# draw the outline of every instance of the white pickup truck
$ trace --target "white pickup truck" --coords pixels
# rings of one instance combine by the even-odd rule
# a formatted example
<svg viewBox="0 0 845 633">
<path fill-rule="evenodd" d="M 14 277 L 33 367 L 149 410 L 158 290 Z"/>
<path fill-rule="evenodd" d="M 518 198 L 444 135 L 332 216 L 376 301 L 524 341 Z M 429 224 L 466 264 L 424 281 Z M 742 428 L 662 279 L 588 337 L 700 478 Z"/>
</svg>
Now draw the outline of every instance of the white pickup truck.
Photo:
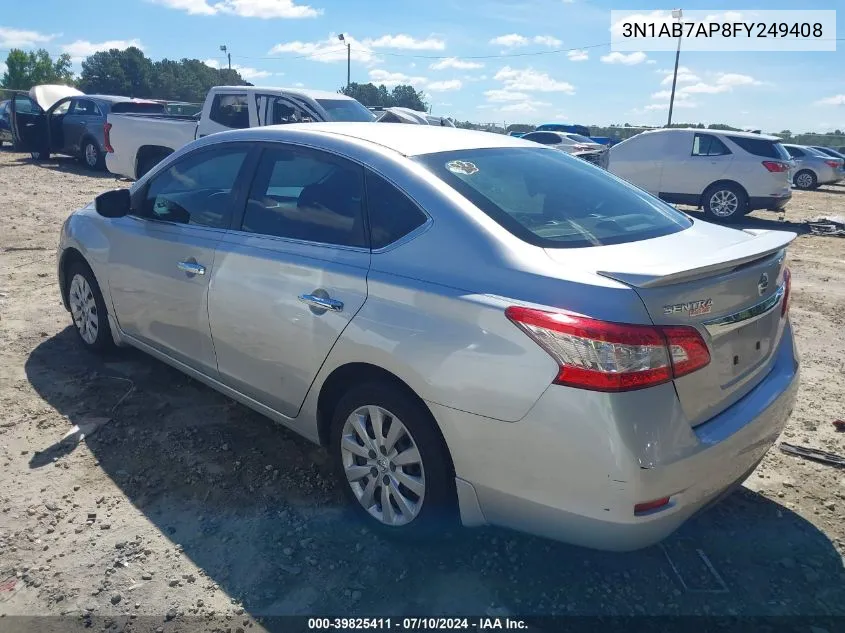
<svg viewBox="0 0 845 633">
<path fill-rule="evenodd" d="M 298 89 L 245 86 L 217 86 L 209 91 L 200 114 L 193 116 L 173 115 L 109 114 L 104 129 L 107 168 L 112 173 L 137 180 L 165 157 L 195 139 L 213 133 L 227 130 L 278 124 L 312 121 L 376 121 L 376 116 L 355 99 L 338 93 Z"/>
</svg>

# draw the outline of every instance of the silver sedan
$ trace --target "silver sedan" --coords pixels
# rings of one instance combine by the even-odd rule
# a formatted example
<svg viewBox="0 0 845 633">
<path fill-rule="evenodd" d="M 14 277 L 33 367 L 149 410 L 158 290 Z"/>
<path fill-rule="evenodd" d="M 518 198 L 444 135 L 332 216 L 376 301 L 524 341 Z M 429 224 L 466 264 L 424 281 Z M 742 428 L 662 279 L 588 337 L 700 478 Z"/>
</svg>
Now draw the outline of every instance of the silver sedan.
<svg viewBox="0 0 845 633">
<path fill-rule="evenodd" d="M 329 449 L 341 486 L 363 520 L 388 535 L 438 535 L 453 521 L 469 526 L 496 524 L 596 548 L 626 550 L 650 545 L 671 533 L 690 516 L 743 481 L 771 447 L 792 411 L 800 372 L 788 315 L 790 277 L 784 256 L 794 234 L 777 231 L 744 232 L 695 220 L 599 168 L 539 144 L 501 135 L 439 127 L 317 123 L 225 132 L 197 140 L 164 160 L 129 189 L 106 192 L 68 218 L 61 231 L 58 263 L 59 289 L 83 345 L 95 351 L 130 344 Z"/>
</svg>

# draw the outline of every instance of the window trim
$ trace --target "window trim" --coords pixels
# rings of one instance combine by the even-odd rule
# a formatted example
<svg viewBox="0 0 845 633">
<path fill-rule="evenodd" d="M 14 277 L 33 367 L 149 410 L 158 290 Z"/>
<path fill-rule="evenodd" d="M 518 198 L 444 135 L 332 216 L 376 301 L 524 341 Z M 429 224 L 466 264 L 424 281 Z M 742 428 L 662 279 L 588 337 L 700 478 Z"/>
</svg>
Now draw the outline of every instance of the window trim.
<svg viewBox="0 0 845 633">
<path fill-rule="evenodd" d="M 301 142 L 281 140 L 277 141 L 263 141 L 253 144 L 254 159 L 251 176 L 246 184 L 244 196 L 239 202 L 227 233 L 236 236 L 248 236 L 253 238 L 273 240 L 286 243 L 365 253 L 379 254 L 387 252 L 402 245 L 423 234 L 433 225 L 433 218 L 407 191 L 388 176 L 357 158 L 329 149 Z M 278 146 L 327 154 L 333 158 L 353 163 L 364 170 L 363 207 L 367 241 L 370 242 L 369 206 L 366 188 L 366 172 L 369 171 L 379 176 L 395 187 L 417 206 L 426 217 L 426 221 L 418 227 L 398 240 L 378 249 L 363 247 L 349 246 L 304 240 L 289 237 L 275 236 L 249 232 L 240 229 L 245 213 L 247 200 L 257 173 L 257 167 L 265 149 L 280 147 Z"/>
<path fill-rule="evenodd" d="M 132 193 L 129 217 L 146 223 L 150 226 L 169 226 L 223 233 L 231 230 L 236 217 L 242 217 L 249 190 L 243 183 L 251 184 L 252 178 L 248 176 L 254 173 L 259 153 L 253 144 L 242 141 L 233 141 L 204 146 L 183 154 L 174 160 L 169 161 L 149 177 L 142 187 Z M 152 182 L 162 175 L 172 167 L 184 161 L 203 154 L 222 150 L 236 150 L 240 148 L 247 149 L 244 160 L 233 184 L 234 198 L 228 224 L 219 227 L 215 227 L 196 224 L 187 224 L 145 216 L 137 212 L 138 201 L 145 201 Z"/>
<path fill-rule="evenodd" d="M 708 132 L 695 132 L 691 149 L 690 156 L 697 158 L 710 158 L 722 156 L 730 156 L 734 154 L 724 141 L 716 135 Z M 695 139 L 703 137 L 707 137 L 718 140 L 721 145 L 725 149 L 725 153 L 715 154 L 695 154 Z"/>
</svg>

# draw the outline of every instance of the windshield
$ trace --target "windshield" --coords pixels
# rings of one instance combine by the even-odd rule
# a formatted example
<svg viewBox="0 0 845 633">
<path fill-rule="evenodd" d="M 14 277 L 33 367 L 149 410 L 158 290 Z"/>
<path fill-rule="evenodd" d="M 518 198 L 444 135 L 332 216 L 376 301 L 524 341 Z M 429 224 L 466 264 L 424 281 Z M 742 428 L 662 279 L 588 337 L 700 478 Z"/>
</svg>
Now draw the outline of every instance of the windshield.
<svg viewBox="0 0 845 633">
<path fill-rule="evenodd" d="M 371 122 L 376 120 L 376 116 L 369 110 L 356 100 L 348 99 L 317 99 L 317 103 L 323 107 L 327 112 L 329 121 L 342 122 Z"/>
<path fill-rule="evenodd" d="M 417 160 L 511 233 L 531 244 L 548 248 L 582 247 L 624 243 L 657 237 L 681 231 L 693 224 L 689 218 L 666 203 L 586 162 L 561 152 L 542 148 L 496 148 L 444 152 L 418 156 Z"/>
</svg>

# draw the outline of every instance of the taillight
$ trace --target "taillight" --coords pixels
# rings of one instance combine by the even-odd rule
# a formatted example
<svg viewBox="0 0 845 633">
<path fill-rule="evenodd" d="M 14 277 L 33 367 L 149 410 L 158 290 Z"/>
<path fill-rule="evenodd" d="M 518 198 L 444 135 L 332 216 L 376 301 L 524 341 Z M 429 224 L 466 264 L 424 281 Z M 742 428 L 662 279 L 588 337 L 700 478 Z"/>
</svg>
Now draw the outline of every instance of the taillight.
<svg viewBox="0 0 845 633">
<path fill-rule="evenodd" d="M 563 312 L 550 312 L 513 306 L 506 309 L 506 316 L 551 355 L 559 365 L 559 371 L 553 383 L 591 390 L 612 392 L 636 390 L 664 383 L 702 368 L 710 362 L 709 350 L 697 330 L 691 327 L 679 326 L 661 327 L 612 323 Z"/>
<path fill-rule="evenodd" d="M 111 123 L 106 122 L 104 125 L 104 146 L 107 153 L 114 153 L 114 150 L 110 143 L 110 130 L 112 127 Z"/>
<path fill-rule="evenodd" d="M 841 163 L 840 161 L 836 160 L 826 160 L 825 163 L 830 167 L 834 169 L 836 169 L 840 167 Z"/>
<path fill-rule="evenodd" d="M 765 168 L 770 172 L 776 173 L 788 171 L 789 167 L 788 163 L 781 162 L 777 161 L 763 161 L 762 163 Z"/>
<path fill-rule="evenodd" d="M 669 505 L 670 497 L 666 497 L 648 502 L 639 503 L 634 506 L 634 513 L 638 515 L 647 513 L 657 509 Z"/>
<path fill-rule="evenodd" d="M 791 287 L 791 272 L 788 268 L 784 268 L 783 274 L 784 286 L 784 293 L 782 301 L 782 311 L 781 316 L 784 317 L 787 315 L 789 307 L 789 303 Z"/>
</svg>

